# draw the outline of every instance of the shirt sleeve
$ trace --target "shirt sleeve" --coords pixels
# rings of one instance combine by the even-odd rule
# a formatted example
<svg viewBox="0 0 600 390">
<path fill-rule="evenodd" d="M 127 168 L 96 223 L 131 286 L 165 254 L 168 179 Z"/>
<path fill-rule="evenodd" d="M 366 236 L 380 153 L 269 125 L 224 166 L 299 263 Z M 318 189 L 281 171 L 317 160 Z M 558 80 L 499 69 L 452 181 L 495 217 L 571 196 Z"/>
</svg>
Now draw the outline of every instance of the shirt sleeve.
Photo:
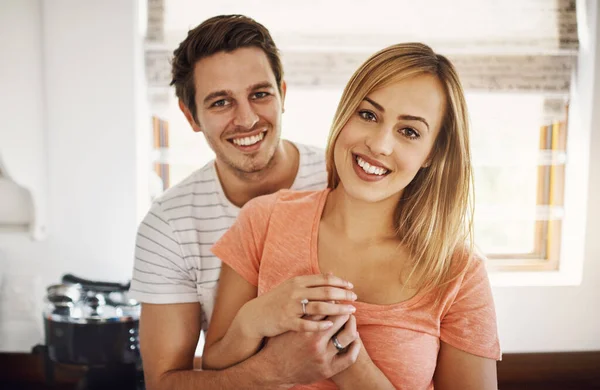
<svg viewBox="0 0 600 390">
<path fill-rule="evenodd" d="M 271 216 L 279 193 L 254 198 L 242 208 L 238 217 L 231 227 L 215 244 L 211 249 L 214 254 L 252 285 L 258 286 L 258 279 L 260 263 Z"/>
<path fill-rule="evenodd" d="M 491 288 L 483 260 L 479 257 L 475 257 L 466 271 L 458 291 L 450 307 L 441 322 L 440 340 L 466 352 L 479 356 L 496 360 L 501 360 L 501 353 L 498 336 L 495 309 Z"/>
<path fill-rule="evenodd" d="M 183 258 L 179 240 L 160 205 L 155 203 L 145 217 L 139 226 L 136 239 L 134 267 L 130 290 L 131 297 L 143 303 L 164 304 L 199 302 L 198 298 L 195 280 L 195 276 L 188 268 Z"/>
</svg>

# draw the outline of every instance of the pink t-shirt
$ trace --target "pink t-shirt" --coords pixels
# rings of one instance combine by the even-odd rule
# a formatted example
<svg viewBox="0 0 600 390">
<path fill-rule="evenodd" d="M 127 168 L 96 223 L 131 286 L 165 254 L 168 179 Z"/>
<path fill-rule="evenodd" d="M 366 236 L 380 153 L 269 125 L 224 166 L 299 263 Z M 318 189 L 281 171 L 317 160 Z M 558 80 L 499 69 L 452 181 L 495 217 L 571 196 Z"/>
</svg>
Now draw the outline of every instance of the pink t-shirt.
<svg viewBox="0 0 600 390">
<path fill-rule="evenodd" d="M 447 290 L 438 306 L 434 304 L 431 294 L 418 294 L 409 300 L 389 305 L 370 304 L 358 301 L 354 303 L 357 310 L 355 315 L 360 336 L 371 359 L 395 386 L 402 389 L 431 389 L 440 344 L 440 340 L 468 353 L 491 359 L 499 360 L 501 355 L 497 333 L 496 318 L 492 294 L 484 265 L 480 259 L 476 259 Z M 254 199 L 244 206 L 235 223 L 212 248 L 213 253 L 250 283 L 258 287 L 258 295 L 264 294 L 294 276 L 320 274 L 317 254 L 318 228 L 329 190 L 305 192 L 283 191 Z M 309 385 L 296 386 L 297 389 L 337 389 L 330 379 Z"/>
</svg>

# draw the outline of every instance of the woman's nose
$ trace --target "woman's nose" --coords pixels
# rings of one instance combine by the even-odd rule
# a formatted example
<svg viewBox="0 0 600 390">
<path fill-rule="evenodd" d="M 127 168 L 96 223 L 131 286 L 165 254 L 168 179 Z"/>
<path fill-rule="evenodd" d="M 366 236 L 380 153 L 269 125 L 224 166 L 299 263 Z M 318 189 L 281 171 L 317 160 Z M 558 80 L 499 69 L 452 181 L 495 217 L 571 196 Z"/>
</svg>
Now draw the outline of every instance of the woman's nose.
<svg viewBox="0 0 600 390">
<path fill-rule="evenodd" d="M 388 156 L 392 153 L 394 144 L 394 138 L 391 129 L 380 129 L 374 132 L 368 137 L 366 141 L 366 145 L 374 155 L 381 155 Z"/>
</svg>

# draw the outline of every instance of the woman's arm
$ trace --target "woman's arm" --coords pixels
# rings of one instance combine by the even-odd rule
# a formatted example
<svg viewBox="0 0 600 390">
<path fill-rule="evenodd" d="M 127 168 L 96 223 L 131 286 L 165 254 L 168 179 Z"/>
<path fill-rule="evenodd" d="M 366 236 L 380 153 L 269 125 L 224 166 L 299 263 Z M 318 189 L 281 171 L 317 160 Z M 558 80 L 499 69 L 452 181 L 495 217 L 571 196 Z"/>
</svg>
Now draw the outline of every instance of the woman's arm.
<svg viewBox="0 0 600 390">
<path fill-rule="evenodd" d="M 306 314 L 328 316 L 348 314 L 354 312 L 353 305 L 329 303 L 326 301 L 352 301 L 356 299 L 355 294 L 348 289 L 352 287 L 350 283 L 332 275 L 319 275 L 301 276 L 290 279 L 269 292 L 257 298 L 257 288 L 244 279 L 227 265 L 223 264 L 221 272 L 215 308 L 206 337 L 202 363 L 204 369 L 224 369 L 240 362 L 256 353 L 265 337 L 273 337 L 291 330 L 315 332 L 327 329 L 334 324 L 329 320 L 314 321 L 302 318 L 304 314 L 301 302 L 305 298 L 310 301 L 306 306 Z"/>
<path fill-rule="evenodd" d="M 450 345 L 442 341 L 440 347 L 436 370 L 434 376 L 434 386 L 436 390 L 497 390 L 497 373 L 495 360 L 481 357 L 465 352 Z"/>
<path fill-rule="evenodd" d="M 203 369 L 223 369 L 229 367 L 246 359 L 257 352 L 262 341 L 262 337 L 258 334 L 253 334 L 241 308 L 257 296 L 257 287 L 249 283 L 224 263 L 221 270 L 215 306 L 206 337 L 202 361 Z"/>
</svg>

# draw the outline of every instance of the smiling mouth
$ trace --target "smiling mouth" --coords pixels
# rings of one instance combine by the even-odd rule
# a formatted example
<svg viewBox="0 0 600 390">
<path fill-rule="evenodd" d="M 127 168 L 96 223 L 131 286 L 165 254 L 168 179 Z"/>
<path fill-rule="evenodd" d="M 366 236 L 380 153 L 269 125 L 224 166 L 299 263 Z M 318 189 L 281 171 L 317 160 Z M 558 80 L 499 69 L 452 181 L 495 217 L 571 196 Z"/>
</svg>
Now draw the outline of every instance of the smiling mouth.
<svg viewBox="0 0 600 390">
<path fill-rule="evenodd" d="M 233 138 L 228 140 L 230 142 L 238 146 L 251 146 L 256 144 L 260 142 L 265 138 L 266 130 L 263 131 L 255 135 L 242 137 Z"/>
<path fill-rule="evenodd" d="M 390 173 L 390 170 L 383 167 L 373 165 L 369 163 L 359 156 L 354 154 L 354 158 L 358 166 L 367 174 L 377 176 L 384 176 Z"/>
</svg>

